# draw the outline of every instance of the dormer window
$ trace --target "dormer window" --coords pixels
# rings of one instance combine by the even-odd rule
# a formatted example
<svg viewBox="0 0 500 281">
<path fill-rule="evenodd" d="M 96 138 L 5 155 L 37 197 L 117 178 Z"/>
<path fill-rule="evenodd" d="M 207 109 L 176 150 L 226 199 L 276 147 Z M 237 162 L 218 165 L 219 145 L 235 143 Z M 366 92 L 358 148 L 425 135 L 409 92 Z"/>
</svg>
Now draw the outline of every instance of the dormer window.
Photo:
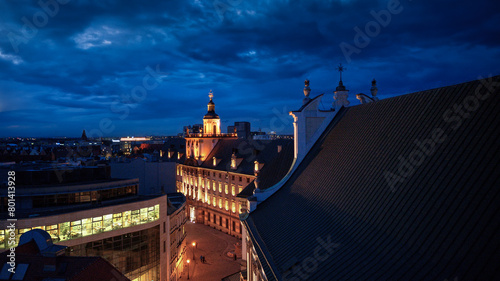
<svg viewBox="0 0 500 281">
<path fill-rule="evenodd" d="M 213 166 L 216 167 L 217 165 L 217 161 L 216 157 L 213 157 Z"/>
<path fill-rule="evenodd" d="M 254 171 L 257 172 L 259 171 L 259 162 L 258 161 L 254 161 Z"/>
</svg>

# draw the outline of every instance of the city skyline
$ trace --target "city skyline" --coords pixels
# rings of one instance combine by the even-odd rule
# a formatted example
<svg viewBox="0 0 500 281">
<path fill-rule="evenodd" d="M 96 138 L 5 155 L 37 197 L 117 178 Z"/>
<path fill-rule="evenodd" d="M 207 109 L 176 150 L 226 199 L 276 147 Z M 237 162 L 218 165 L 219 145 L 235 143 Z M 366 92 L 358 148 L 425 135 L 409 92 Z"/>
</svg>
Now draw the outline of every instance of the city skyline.
<svg viewBox="0 0 500 281">
<path fill-rule="evenodd" d="M 500 4 L 490 1 L 457 4 L 453 2 L 426 3 L 418 1 L 381 1 L 374 3 L 355 1 L 225 1 L 156 1 L 147 5 L 134 1 L 88 1 L 54 0 L 26 3 L 2 2 L 0 12 L 2 16 L 0 46 L 0 136 L 46 137 L 55 136 L 79 137 L 84 128 L 89 137 L 140 135 L 175 135 L 182 132 L 182 126 L 202 123 L 210 89 L 214 92 L 215 111 L 221 118 L 223 132 L 236 121 L 250 121 L 254 130 L 275 131 L 279 134 L 292 134 L 292 119 L 287 113 L 300 107 L 305 78 L 311 81 L 312 97 L 324 92 L 323 109 L 329 109 L 340 77 L 335 67 L 341 62 L 347 70 L 343 74 L 343 82 L 350 91 L 349 99 L 352 106 L 360 103 L 354 98 L 357 93 L 369 94 L 372 79 L 377 79 L 380 99 L 500 74 L 500 18 L 496 12 Z"/>
</svg>

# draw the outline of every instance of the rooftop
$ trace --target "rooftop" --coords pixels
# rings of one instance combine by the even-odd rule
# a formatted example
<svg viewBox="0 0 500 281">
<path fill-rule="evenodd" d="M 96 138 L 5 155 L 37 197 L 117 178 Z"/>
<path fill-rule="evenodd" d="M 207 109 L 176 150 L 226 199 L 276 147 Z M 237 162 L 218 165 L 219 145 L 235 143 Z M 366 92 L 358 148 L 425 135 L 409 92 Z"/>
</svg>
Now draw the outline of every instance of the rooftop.
<svg viewBox="0 0 500 281">
<path fill-rule="evenodd" d="M 499 90 L 494 88 L 500 81 L 500 75 L 483 81 L 476 81 L 404 95 L 371 103 L 341 109 L 289 180 L 274 194 L 261 204 L 243 221 L 254 244 L 268 280 L 279 280 L 292 278 L 300 272 L 312 280 L 491 280 L 498 278 L 500 215 L 500 154 L 499 131 L 500 125 Z M 315 270 L 303 271 L 314 266 Z"/>
</svg>

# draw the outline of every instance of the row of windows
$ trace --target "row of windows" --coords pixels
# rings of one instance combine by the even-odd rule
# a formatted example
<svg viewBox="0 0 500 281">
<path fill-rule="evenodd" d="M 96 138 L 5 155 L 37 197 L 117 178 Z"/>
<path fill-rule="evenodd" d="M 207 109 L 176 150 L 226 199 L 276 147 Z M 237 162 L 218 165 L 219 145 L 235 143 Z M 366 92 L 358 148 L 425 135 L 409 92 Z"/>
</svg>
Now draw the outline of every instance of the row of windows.
<svg viewBox="0 0 500 281">
<path fill-rule="evenodd" d="M 223 219 L 222 216 L 217 216 L 216 214 L 212 214 L 209 212 L 207 212 L 208 217 L 208 221 L 217 224 L 222 227 L 229 229 L 229 219 L 227 218 Z M 241 232 L 242 234 L 242 228 L 241 223 L 237 223 L 236 221 L 232 221 L 232 231 L 237 231 L 237 227 L 240 234 Z M 225 221 L 225 225 L 223 225 L 223 221 Z"/>
<path fill-rule="evenodd" d="M 160 247 L 159 226 L 148 229 L 125 234 L 74 246 L 67 248 L 67 254 L 71 256 L 101 256 L 126 275 L 129 279 L 134 280 L 146 281 L 153 280 L 159 280 Z"/>
<path fill-rule="evenodd" d="M 181 167 L 178 167 L 177 171 L 177 175 L 179 175 L 183 176 L 189 174 L 193 176 L 198 176 L 198 172 L 197 169 L 187 168 L 182 169 Z M 224 174 L 224 179 L 228 179 L 228 174 L 224 172 L 222 173 L 218 173 L 214 171 L 210 172 L 211 171 L 202 170 L 202 176 L 210 176 L 211 173 L 214 178 L 218 175 L 219 176 L 217 177 L 222 178 Z M 239 182 L 243 182 L 244 177 L 240 176 L 238 178 Z M 247 183 L 250 183 L 251 178 L 249 177 L 245 177 Z M 231 175 L 232 181 L 235 181 L 236 177 L 235 175 Z"/>
<path fill-rule="evenodd" d="M 51 225 L 19 229 L 15 229 L 16 247 L 22 234 L 33 229 L 41 229 L 47 231 L 51 236 L 54 243 L 61 241 L 69 240 L 101 233 L 147 223 L 159 219 L 159 204 L 148 208 L 144 208 L 106 215 L 67 222 Z M 0 248 L 10 248 L 10 245 L 7 245 L 10 232 L 7 230 L 0 230 Z"/>
<path fill-rule="evenodd" d="M 217 191 L 217 185 L 219 193 L 223 193 L 223 191 L 222 182 L 218 182 L 214 181 L 210 185 L 210 181 L 207 180 L 207 188 L 208 192 L 212 187 L 213 191 Z M 232 184 L 231 187 L 231 193 L 234 197 L 236 194 L 236 186 Z M 225 194 L 229 194 L 229 186 L 228 184 L 224 184 L 224 192 Z M 188 181 L 184 182 L 184 185 L 191 185 L 190 188 L 193 188 L 193 183 L 191 179 L 191 182 Z M 243 189 L 241 185 L 239 185 L 238 189 L 238 193 L 240 193 Z M 202 188 L 205 188 L 205 185 L 202 181 Z M 194 186 L 197 187 L 195 184 Z"/>
</svg>

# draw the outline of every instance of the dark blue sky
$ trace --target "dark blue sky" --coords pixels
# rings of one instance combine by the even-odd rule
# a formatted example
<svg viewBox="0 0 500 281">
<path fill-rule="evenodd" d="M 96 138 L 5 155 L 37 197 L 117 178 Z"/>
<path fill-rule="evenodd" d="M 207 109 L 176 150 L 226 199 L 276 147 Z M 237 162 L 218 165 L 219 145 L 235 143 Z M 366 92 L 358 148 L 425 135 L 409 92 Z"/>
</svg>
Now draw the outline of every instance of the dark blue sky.
<svg viewBox="0 0 500 281">
<path fill-rule="evenodd" d="M 350 91 L 351 104 L 359 104 L 354 95 L 361 92 L 368 94 L 372 78 L 378 79 L 379 99 L 500 74 L 500 6 L 499 1 L 347 1 L 224 0 L 140 1 L 108 0 L 40 0 L 48 5 L 44 8 L 36 1 L 5 0 L 0 2 L 0 136 L 79 136 L 84 128 L 94 136 L 159 135 L 173 135 L 181 132 L 182 126 L 202 122 L 210 89 L 214 90 L 216 109 L 223 122 L 223 130 L 235 121 L 252 121 L 252 130 L 274 130 L 281 134 L 292 133 L 292 119 L 287 112 L 300 107 L 303 96 L 304 79 L 310 79 L 313 96 L 325 92 L 323 108 L 329 108 L 333 99 L 332 92 L 338 83 L 337 65 L 342 62 L 347 69 L 343 77 L 344 83 Z"/>
</svg>

